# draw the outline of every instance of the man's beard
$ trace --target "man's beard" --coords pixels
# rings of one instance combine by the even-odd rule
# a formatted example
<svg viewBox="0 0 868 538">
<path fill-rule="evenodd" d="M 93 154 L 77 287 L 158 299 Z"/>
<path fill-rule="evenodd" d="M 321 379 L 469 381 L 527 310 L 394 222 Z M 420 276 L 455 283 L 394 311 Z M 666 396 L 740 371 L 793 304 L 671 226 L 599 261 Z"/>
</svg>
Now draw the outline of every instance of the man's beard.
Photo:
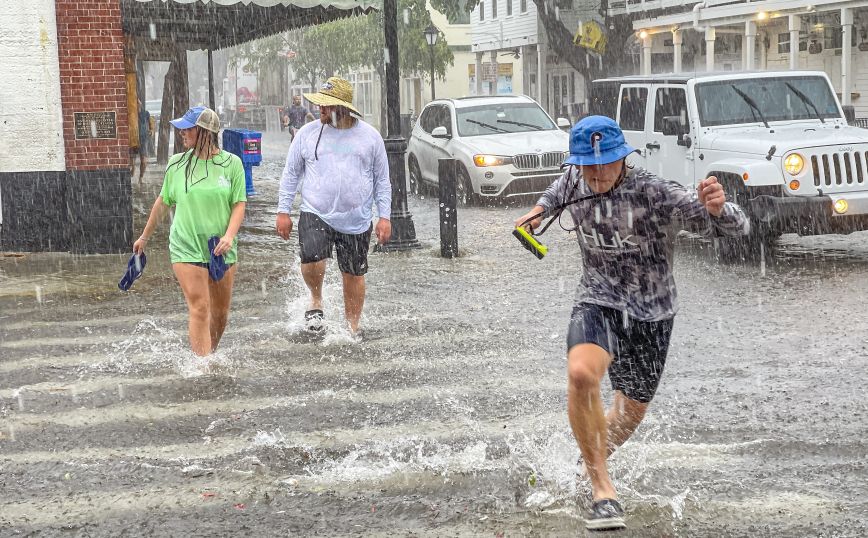
<svg viewBox="0 0 868 538">
<path fill-rule="evenodd" d="M 321 114 L 320 120 L 322 124 L 331 126 L 336 127 L 338 123 L 348 117 L 351 117 L 351 114 L 347 111 L 342 110 L 338 109 L 333 109 L 330 115 L 326 115 L 324 118 Z"/>
</svg>

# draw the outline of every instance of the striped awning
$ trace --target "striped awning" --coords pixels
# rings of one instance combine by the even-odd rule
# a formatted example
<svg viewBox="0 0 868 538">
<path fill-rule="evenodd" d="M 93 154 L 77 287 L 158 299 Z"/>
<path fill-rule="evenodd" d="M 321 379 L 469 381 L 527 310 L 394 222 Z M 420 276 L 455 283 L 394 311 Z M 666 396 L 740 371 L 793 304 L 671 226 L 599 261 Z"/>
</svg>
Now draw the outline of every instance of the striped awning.
<svg viewBox="0 0 868 538">
<path fill-rule="evenodd" d="M 343 10 L 379 8 L 382 4 L 382 0 L 135 0 L 139 2 L 176 3 L 181 4 L 201 4 L 205 5 L 212 4 L 223 6 L 232 6 L 237 4 L 241 4 L 245 6 L 252 5 L 269 8 L 275 6 L 294 7 L 304 9 L 319 7 L 327 8 L 331 7 L 336 9 Z"/>
<path fill-rule="evenodd" d="M 221 49 L 298 28 L 319 24 L 354 15 L 359 15 L 382 8 L 382 0 L 121 0 L 124 32 L 131 37 L 139 49 L 158 51 L 164 47 L 173 46 L 189 49 Z"/>
</svg>

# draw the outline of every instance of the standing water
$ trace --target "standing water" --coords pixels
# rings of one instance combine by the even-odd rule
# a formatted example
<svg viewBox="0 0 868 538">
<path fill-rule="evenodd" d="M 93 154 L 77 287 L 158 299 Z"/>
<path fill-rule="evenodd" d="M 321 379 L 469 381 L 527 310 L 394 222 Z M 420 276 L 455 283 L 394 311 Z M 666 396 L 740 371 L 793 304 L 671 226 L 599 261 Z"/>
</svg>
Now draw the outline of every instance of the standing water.
<svg viewBox="0 0 868 538">
<path fill-rule="evenodd" d="M 577 472 L 578 451 L 566 418 L 565 334 L 580 262 L 574 236 L 552 233 L 550 255 L 539 262 L 517 246 L 510 235 L 512 221 L 524 207 L 460 209 L 461 258 L 439 258 L 437 200 L 410 198 L 421 251 L 371 255 L 363 342 L 354 341 L 345 330 L 338 272 L 328 271 L 325 290 L 326 336 L 310 337 L 301 328 L 307 297 L 299 272 L 297 237 L 285 243 L 274 234 L 277 183 L 286 147 L 265 137 L 272 158 L 261 167 L 240 240 L 240 262 L 229 326 L 219 351 L 208 360 L 192 356 L 186 341 L 186 309 L 168 263 L 165 222 L 149 244 L 147 272 L 126 295 L 115 288 L 127 256 L 34 255 L 0 259 L 0 458 L 2 493 L 1 534 L 198 535 L 580 536 L 591 487 Z M 764 257 L 765 280 L 752 265 L 718 265 L 709 243 L 690 238 L 680 241 L 676 262 L 681 304 L 663 381 L 646 419 L 635 434 L 610 460 L 610 469 L 627 511 L 628 536 L 863 536 L 868 522 L 864 429 L 868 413 L 860 380 L 868 377 L 865 334 L 837 313 L 862 311 L 868 267 L 868 235 L 856 234 L 848 241 L 833 238 L 813 243 L 790 237 Z M 153 172 L 134 193 L 138 230 L 159 187 L 160 175 Z"/>
</svg>

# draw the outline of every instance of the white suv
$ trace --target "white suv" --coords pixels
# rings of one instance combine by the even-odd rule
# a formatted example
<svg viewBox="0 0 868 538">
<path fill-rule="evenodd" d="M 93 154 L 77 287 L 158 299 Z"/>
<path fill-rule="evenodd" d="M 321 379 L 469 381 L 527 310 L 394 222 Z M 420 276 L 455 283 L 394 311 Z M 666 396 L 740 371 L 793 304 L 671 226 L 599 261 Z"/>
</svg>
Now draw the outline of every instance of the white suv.
<svg viewBox="0 0 868 538">
<path fill-rule="evenodd" d="M 410 192 L 418 193 L 422 187 L 438 185 L 438 161 L 442 158 L 453 158 L 459 161 L 457 185 L 459 203 L 468 204 L 484 199 L 505 198 L 542 193 L 560 174 L 560 167 L 568 150 L 569 135 L 561 129 L 570 127 L 569 121 L 560 117 L 556 123 L 533 99 L 525 96 L 494 96 L 436 100 L 430 103 L 423 110 L 412 132 L 408 147 L 408 175 Z"/>
<path fill-rule="evenodd" d="M 754 246 L 776 238 L 782 233 L 793 232 L 804 235 L 849 232 L 868 229 L 868 130 L 849 126 L 828 77 L 823 72 L 754 72 L 744 73 L 639 76 L 593 81 L 589 112 L 617 119 L 628 143 L 639 150 L 630 161 L 662 177 L 691 186 L 712 174 L 720 178 L 729 196 L 737 201 L 751 217 Z"/>
</svg>

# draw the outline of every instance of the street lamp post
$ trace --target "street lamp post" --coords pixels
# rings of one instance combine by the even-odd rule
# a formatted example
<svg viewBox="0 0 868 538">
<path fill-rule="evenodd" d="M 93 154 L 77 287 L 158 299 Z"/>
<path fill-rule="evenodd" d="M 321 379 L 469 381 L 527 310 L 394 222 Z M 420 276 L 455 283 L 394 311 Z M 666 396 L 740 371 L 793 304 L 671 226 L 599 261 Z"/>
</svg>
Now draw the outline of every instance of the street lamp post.
<svg viewBox="0 0 868 538">
<path fill-rule="evenodd" d="M 383 4 L 386 71 L 385 87 L 387 99 L 387 136 L 384 140 L 389 164 L 390 178 L 392 189 L 392 203 L 391 212 L 392 234 L 391 239 L 384 245 L 380 245 L 378 251 L 402 251 L 421 247 L 416 237 L 414 224 L 407 205 L 406 174 L 405 156 L 407 144 L 400 131 L 400 118 L 399 87 L 400 75 L 398 59 L 399 55 L 397 32 L 397 0 L 384 0 Z"/>
<path fill-rule="evenodd" d="M 431 95 L 432 101 L 436 99 L 435 94 L 435 52 L 434 48 L 439 36 L 439 29 L 431 23 L 424 31 L 425 37 L 428 44 L 431 58 Z"/>
</svg>

